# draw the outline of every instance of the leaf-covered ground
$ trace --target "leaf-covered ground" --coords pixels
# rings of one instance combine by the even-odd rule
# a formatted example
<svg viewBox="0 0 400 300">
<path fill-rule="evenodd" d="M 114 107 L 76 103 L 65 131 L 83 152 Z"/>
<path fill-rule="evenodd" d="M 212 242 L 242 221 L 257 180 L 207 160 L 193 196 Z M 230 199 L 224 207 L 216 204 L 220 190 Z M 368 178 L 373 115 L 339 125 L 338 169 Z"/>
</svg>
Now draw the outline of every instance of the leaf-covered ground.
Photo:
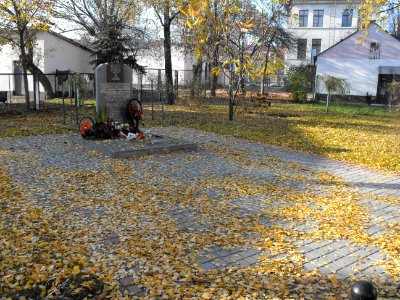
<svg viewBox="0 0 400 300">
<path fill-rule="evenodd" d="M 35 299 L 105 299 L 139 298 L 156 299 L 348 299 L 349 286 L 354 279 L 371 279 L 378 285 L 381 299 L 397 299 L 400 293 L 400 246 L 398 237 L 400 228 L 398 178 L 377 175 L 383 189 L 390 190 L 392 195 L 367 194 L 327 171 L 332 170 L 348 170 L 344 166 L 315 157 L 288 152 L 261 144 L 188 129 L 166 128 L 153 131 L 198 141 L 200 151 L 120 160 L 110 159 L 93 151 L 89 152 L 69 140 L 68 135 L 47 135 L 32 137 L 0 139 L 0 221 L 0 291 L 6 298 Z M 369 185 L 374 181 L 363 175 L 363 171 L 354 167 L 351 171 Z"/>
<path fill-rule="evenodd" d="M 272 102 L 272 106 L 262 107 L 250 102 L 242 102 L 237 111 L 234 121 L 228 121 L 226 104 L 220 105 L 201 104 L 193 105 L 189 108 L 185 106 L 167 106 L 164 120 L 160 120 L 160 111 L 154 123 L 150 121 L 150 112 L 146 115 L 149 125 L 158 126 L 174 126 L 179 125 L 246 139 L 263 143 L 282 146 L 290 149 L 304 151 L 348 162 L 359 164 L 373 168 L 400 174 L 400 113 L 387 113 L 383 107 L 370 107 L 366 105 L 346 104 L 335 103 L 330 109 L 330 113 L 326 114 L 324 104 L 302 104 L 287 102 Z"/>
<path fill-rule="evenodd" d="M 156 101 L 154 119 L 151 119 L 150 105 L 146 106 L 145 120 L 148 126 L 177 126 L 190 127 L 231 136 L 244 138 L 253 141 L 282 146 L 290 149 L 304 151 L 381 170 L 400 174 L 400 113 L 387 113 L 383 107 L 372 107 L 365 105 L 355 105 L 334 103 L 327 115 L 323 104 L 296 104 L 289 101 L 279 102 L 272 102 L 272 106 L 263 106 L 258 102 L 249 100 L 240 102 L 234 121 L 227 121 L 227 103 L 215 104 L 208 104 L 200 101 L 183 105 L 165 106 L 165 113 L 161 113 L 161 107 Z M 76 127 L 69 125 L 62 125 L 63 119 L 63 110 L 51 108 L 51 110 L 39 113 L 32 112 L 19 115 L 0 114 L 0 137 L 11 136 L 20 136 L 57 133 L 75 131 Z M 76 119 L 75 110 L 71 109 L 66 114 L 67 123 L 71 124 Z M 80 110 L 80 117 L 92 113 L 93 107 Z"/>
</svg>

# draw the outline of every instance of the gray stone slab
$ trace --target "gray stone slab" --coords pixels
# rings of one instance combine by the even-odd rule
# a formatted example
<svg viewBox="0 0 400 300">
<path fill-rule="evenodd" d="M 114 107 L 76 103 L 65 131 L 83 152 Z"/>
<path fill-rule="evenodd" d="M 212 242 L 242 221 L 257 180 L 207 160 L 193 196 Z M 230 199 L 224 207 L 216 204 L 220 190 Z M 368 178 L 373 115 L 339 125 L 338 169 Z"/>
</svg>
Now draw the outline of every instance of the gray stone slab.
<svg viewBox="0 0 400 300">
<path fill-rule="evenodd" d="M 127 286 L 133 284 L 133 276 L 126 276 L 128 277 L 121 278 L 119 281 L 122 286 Z"/>
<path fill-rule="evenodd" d="M 207 263 L 200 264 L 200 266 L 199 267 L 207 271 L 214 269 L 217 269 L 217 267 L 213 264 L 209 262 L 205 262 Z"/>
<path fill-rule="evenodd" d="M 182 140 L 170 137 L 154 135 L 149 141 L 136 141 L 134 142 L 121 139 L 99 140 L 85 139 L 77 135 L 70 137 L 71 141 L 81 145 L 88 149 L 102 153 L 112 158 L 124 158 L 157 154 L 164 154 L 179 151 L 196 151 L 198 147 L 197 143 Z"/>
<path fill-rule="evenodd" d="M 147 294 L 146 290 L 141 287 L 137 285 L 131 285 L 124 287 L 128 292 L 138 297 L 143 297 L 147 295 Z"/>
<path fill-rule="evenodd" d="M 129 119 L 127 108 L 128 101 L 132 98 L 133 94 L 132 85 L 133 71 L 131 67 L 121 64 L 102 64 L 95 68 L 96 78 L 96 112 L 101 113 L 105 108 L 110 118 L 117 122 L 127 122 Z M 114 75 L 110 75 L 111 72 Z"/>
</svg>

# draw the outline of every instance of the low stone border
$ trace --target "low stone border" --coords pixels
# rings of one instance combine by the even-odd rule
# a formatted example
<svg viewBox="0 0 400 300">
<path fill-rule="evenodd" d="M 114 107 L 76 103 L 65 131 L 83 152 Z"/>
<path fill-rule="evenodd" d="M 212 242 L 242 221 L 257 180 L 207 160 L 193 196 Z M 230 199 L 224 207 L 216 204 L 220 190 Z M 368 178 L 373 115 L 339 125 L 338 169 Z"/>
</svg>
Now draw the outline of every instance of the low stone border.
<svg viewBox="0 0 400 300">
<path fill-rule="evenodd" d="M 158 154 L 164 154 L 179 151 L 196 151 L 198 148 L 198 144 L 166 136 L 155 135 L 148 141 L 140 141 L 134 142 L 121 139 L 97 140 L 85 139 L 79 136 L 74 136 L 70 137 L 70 140 L 91 150 L 94 150 L 104 154 L 112 158 L 124 158 L 147 155 Z"/>
</svg>

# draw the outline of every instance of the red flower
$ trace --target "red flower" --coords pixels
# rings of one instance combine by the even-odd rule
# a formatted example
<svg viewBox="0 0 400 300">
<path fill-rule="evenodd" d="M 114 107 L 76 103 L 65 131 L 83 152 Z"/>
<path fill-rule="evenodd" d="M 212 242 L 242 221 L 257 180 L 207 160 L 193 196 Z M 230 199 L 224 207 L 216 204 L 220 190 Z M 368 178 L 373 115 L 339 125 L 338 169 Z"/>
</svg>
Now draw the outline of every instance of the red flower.
<svg viewBox="0 0 400 300">
<path fill-rule="evenodd" d="M 85 133 L 85 131 L 92 129 L 92 126 L 90 121 L 83 121 L 80 125 L 79 132 L 80 130 L 81 135 L 84 135 Z"/>
<path fill-rule="evenodd" d="M 142 109 L 141 110 L 141 105 L 137 101 L 133 101 L 129 104 L 128 109 L 129 113 L 131 116 L 132 117 L 140 116 L 144 115 L 144 113 Z"/>
</svg>

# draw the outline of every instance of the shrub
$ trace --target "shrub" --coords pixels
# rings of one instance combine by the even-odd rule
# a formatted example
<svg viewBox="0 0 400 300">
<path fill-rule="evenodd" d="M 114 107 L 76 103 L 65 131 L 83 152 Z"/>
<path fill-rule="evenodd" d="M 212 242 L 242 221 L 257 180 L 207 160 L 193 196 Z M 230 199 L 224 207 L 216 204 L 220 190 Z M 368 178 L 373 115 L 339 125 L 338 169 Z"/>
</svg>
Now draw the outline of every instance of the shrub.
<svg viewBox="0 0 400 300">
<path fill-rule="evenodd" d="M 398 103 L 400 96 L 400 82 L 393 79 L 391 83 L 388 86 L 388 103 L 387 108 L 389 111 L 393 111 L 393 107 Z"/>
<path fill-rule="evenodd" d="M 325 88 L 328 92 L 326 108 L 326 112 L 328 112 L 329 102 L 331 98 L 331 95 L 339 95 L 343 96 L 349 94 L 350 92 L 350 85 L 347 81 L 347 80 L 328 75 L 329 76 L 325 76 L 322 78 Z"/>
<path fill-rule="evenodd" d="M 311 92 L 313 87 L 314 79 L 314 74 L 310 69 L 303 65 L 296 66 L 292 65 L 289 69 L 287 75 L 287 83 L 289 92 L 291 92 L 292 96 L 295 101 L 305 101 L 307 98 L 307 93 Z"/>
</svg>

